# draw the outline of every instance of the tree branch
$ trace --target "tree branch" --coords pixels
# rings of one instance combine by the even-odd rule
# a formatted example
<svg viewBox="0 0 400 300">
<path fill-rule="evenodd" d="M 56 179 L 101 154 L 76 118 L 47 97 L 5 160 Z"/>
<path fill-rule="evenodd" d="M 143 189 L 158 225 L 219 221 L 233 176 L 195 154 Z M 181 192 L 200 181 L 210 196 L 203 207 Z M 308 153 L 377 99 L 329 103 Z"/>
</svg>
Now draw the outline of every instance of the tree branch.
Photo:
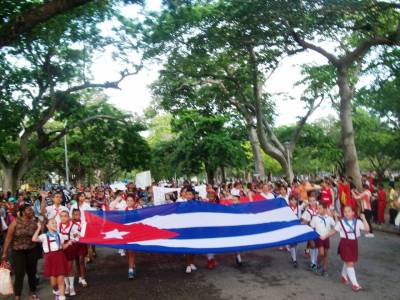
<svg viewBox="0 0 400 300">
<path fill-rule="evenodd" d="M 108 89 L 106 88 L 120 89 L 119 85 L 123 79 L 124 80 L 127 77 L 132 75 L 136 75 L 141 70 L 142 66 L 139 66 L 136 71 L 132 72 L 125 71 L 121 72 L 121 76 L 118 80 L 114 81 L 107 81 L 103 83 L 93 83 L 87 82 L 81 85 L 74 86 L 59 92 L 66 93 L 71 93 L 90 88 L 101 88 Z"/>
<path fill-rule="evenodd" d="M 2 26 L 0 30 L 0 47 L 9 46 L 18 39 L 21 35 L 29 32 L 36 26 L 47 21 L 53 17 L 60 14 L 71 10 L 75 8 L 94 1 L 92 0 L 53 0 L 51 1 L 44 1 L 44 3 L 33 7 L 16 16 Z"/>
<path fill-rule="evenodd" d="M 321 100 L 315 106 L 315 103 L 313 103 L 307 112 L 298 122 L 295 130 L 292 135 L 291 139 L 290 144 L 291 151 L 293 151 L 294 147 L 297 143 L 299 139 L 301 131 L 302 131 L 308 119 L 322 103 L 323 102 L 323 98 L 321 98 Z"/>
<path fill-rule="evenodd" d="M 336 56 L 322 48 L 306 41 L 302 38 L 300 36 L 292 27 L 288 22 L 288 27 L 289 33 L 292 37 L 299 45 L 305 49 L 310 49 L 322 55 L 327 58 L 330 62 L 336 66 L 339 62 Z"/>
</svg>

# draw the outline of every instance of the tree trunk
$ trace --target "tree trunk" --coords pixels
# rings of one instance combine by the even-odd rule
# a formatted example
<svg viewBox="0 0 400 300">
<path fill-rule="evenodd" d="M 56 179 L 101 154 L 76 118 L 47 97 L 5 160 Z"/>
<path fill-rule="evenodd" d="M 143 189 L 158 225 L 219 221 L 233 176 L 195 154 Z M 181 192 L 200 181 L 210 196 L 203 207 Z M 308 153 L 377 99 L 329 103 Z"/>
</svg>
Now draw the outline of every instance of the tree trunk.
<svg viewBox="0 0 400 300">
<path fill-rule="evenodd" d="M 341 135 L 341 142 L 344 158 L 344 163 L 346 175 L 352 177 L 355 185 L 361 190 L 361 177 L 356 148 L 354 136 L 354 131 L 352 119 L 352 106 L 351 101 L 353 92 L 349 84 L 348 70 L 339 68 L 337 71 L 338 80 L 337 83 L 339 88 L 340 100 L 340 113 Z"/>
<path fill-rule="evenodd" d="M 226 182 L 226 179 L 225 168 L 222 164 L 220 167 L 221 175 L 221 182 L 224 183 Z"/>
<path fill-rule="evenodd" d="M 213 186 L 214 182 L 214 177 L 215 173 L 214 170 L 210 169 L 211 168 L 206 168 L 207 178 L 207 182 L 208 184 L 212 184 Z"/>
<path fill-rule="evenodd" d="M 17 189 L 18 182 L 20 178 L 17 177 L 17 172 L 15 172 L 15 169 L 11 167 L 8 167 L 3 169 L 4 178 L 3 187 L 3 191 L 6 192 L 10 191 L 13 195 L 16 193 Z"/>
<path fill-rule="evenodd" d="M 249 138 L 251 145 L 253 155 L 253 159 L 255 168 L 255 173 L 261 180 L 265 179 L 265 173 L 264 164 L 261 151 L 259 140 L 258 138 L 256 129 L 250 126 L 249 131 Z"/>
</svg>

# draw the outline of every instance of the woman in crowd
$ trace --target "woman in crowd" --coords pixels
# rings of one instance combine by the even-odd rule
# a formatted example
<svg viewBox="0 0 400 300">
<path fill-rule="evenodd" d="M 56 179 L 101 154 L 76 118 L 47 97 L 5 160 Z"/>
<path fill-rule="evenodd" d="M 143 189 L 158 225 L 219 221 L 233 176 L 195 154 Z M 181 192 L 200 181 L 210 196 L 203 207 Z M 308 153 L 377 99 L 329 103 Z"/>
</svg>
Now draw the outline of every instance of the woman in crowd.
<svg viewBox="0 0 400 300">
<path fill-rule="evenodd" d="M 2 261 L 6 261 L 7 259 L 9 247 L 12 245 L 12 259 L 15 277 L 14 287 L 15 299 L 20 300 L 22 292 L 25 274 L 27 274 L 30 293 L 30 299 L 38 299 L 36 292 L 36 286 L 37 282 L 36 275 L 37 269 L 38 253 L 36 245 L 32 242 L 32 238 L 37 228 L 37 222 L 36 222 L 33 209 L 28 205 L 24 204 L 19 206 L 17 218 L 10 224 L 4 244 L 2 256 Z"/>
</svg>

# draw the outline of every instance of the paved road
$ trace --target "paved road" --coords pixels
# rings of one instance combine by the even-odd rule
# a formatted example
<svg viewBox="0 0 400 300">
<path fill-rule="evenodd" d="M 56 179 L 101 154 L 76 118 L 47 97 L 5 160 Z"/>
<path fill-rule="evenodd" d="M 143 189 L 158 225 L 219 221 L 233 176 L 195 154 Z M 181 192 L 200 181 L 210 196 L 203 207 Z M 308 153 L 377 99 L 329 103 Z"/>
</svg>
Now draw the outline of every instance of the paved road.
<svg viewBox="0 0 400 300">
<path fill-rule="evenodd" d="M 245 264 L 239 270 L 235 267 L 232 255 L 224 255 L 216 256 L 219 264 L 215 270 L 210 271 L 205 268 L 206 260 L 205 256 L 196 256 L 196 263 L 199 268 L 197 272 L 188 275 L 184 273 L 182 256 L 173 255 L 143 254 L 138 254 L 138 277 L 133 281 L 127 281 L 126 276 L 126 259 L 118 255 L 114 249 L 100 249 L 96 262 L 90 265 L 90 270 L 88 278 L 89 286 L 85 289 L 80 288 L 75 300 L 144 299 L 181 300 L 192 299 L 222 300 L 229 299 L 238 300 L 271 299 L 275 300 L 284 299 L 364 299 L 400 299 L 399 281 L 400 257 L 400 236 L 378 232 L 374 239 L 362 238 L 360 248 L 360 261 L 356 269 L 359 283 L 366 288 L 358 293 L 353 293 L 349 287 L 339 283 L 339 274 L 342 265 L 336 254 L 337 238 L 332 241 L 329 270 L 330 276 L 326 278 L 322 278 L 307 270 L 308 261 L 301 255 L 299 261 L 299 269 L 293 269 L 290 260 L 289 253 L 273 249 L 247 252 L 242 255 Z M 41 300 L 51 299 L 48 284 L 44 283 L 40 291 Z M 300 245 L 300 254 L 305 246 Z"/>
</svg>

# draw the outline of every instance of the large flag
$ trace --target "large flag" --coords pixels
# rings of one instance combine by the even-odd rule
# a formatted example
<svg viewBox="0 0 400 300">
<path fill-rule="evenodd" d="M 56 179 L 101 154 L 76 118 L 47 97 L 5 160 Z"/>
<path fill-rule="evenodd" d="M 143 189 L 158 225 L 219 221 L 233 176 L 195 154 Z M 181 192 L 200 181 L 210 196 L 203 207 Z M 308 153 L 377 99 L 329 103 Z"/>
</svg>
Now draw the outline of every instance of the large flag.
<svg viewBox="0 0 400 300">
<path fill-rule="evenodd" d="M 96 211 L 86 211 L 86 222 L 80 242 L 99 245 L 122 249 L 152 252 L 177 253 L 214 253 L 235 252 L 288 245 L 318 238 L 313 229 L 306 225 L 302 225 L 284 199 L 270 200 L 240 204 L 229 206 L 196 201 L 184 202 L 163 205 L 130 211 L 112 211 L 108 212 Z"/>
</svg>

